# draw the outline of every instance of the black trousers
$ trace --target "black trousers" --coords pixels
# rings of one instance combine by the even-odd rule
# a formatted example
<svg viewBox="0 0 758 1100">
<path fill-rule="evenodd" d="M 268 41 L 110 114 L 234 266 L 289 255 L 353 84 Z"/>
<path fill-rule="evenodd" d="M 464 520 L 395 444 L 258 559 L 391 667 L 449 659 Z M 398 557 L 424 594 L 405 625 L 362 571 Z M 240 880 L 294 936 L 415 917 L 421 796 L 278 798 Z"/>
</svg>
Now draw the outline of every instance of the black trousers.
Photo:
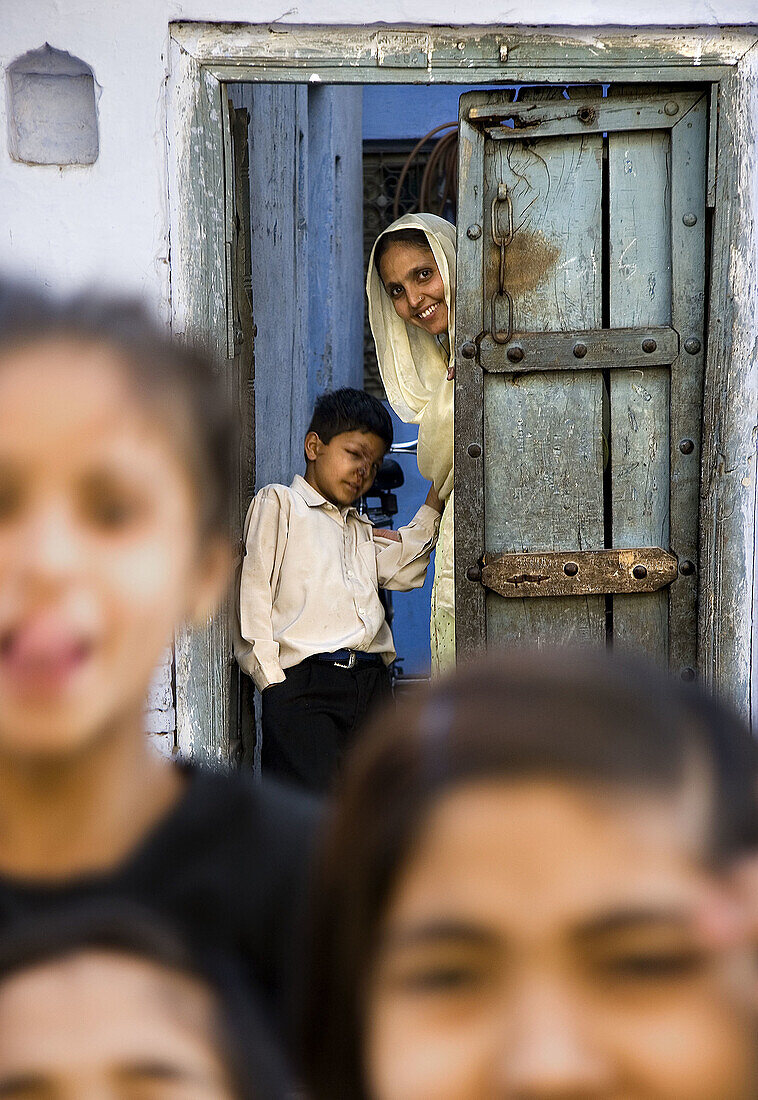
<svg viewBox="0 0 758 1100">
<path fill-rule="evenodd" d="M 262 692 L 262 744 L 261 763 L 263 771 L 316 792 L 326 792 L 331 788 L 343 757 L 354 741 L 360 728 L 376 708 L 391 697 L 389 671 L 383 664 L 358 662 L 351 670 L 328 663 L 309 659 L 286 670 L 286 681 L 270 686 Z"/>
</svg>

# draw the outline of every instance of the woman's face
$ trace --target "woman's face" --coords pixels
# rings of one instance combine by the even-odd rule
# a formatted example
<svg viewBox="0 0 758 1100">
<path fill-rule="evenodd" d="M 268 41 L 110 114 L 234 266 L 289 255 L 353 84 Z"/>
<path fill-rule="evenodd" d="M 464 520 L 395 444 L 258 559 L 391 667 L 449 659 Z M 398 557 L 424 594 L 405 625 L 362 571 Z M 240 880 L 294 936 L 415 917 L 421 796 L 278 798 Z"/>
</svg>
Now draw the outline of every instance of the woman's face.
<svg viewBox="0 0 758 1100">
<path fill-rule="evenodd" d="M 433 811 L 399 879 L 380 931 L 380 946 L 369 989 L 366 1057 L 369 1094 L 377 1100 L 452 1100 L 581 1097 L 585 1100 L 745 1100 L 756 1095 L 756 1029 L 748 1003 L 753 974 L 749 961 L 739 949 L 705 950 L 698 934 L 698 916 L 720 887 L 715 874 L 702 866 L 692 816 L 674 806 L 626 800 L 557 781 L 527 780 L 464 786 L 443 798 Z"/>
<path fill-rule="evenodd" d="M 443 281 L 431 250 L 410 242 L 398 241 L 389 245 L 381 260 L 379 275 L 398 315 L 402 320 L 434 335 L 445 334 L 448 329 L 448 309 L 445 298 Z"/>
</svg>

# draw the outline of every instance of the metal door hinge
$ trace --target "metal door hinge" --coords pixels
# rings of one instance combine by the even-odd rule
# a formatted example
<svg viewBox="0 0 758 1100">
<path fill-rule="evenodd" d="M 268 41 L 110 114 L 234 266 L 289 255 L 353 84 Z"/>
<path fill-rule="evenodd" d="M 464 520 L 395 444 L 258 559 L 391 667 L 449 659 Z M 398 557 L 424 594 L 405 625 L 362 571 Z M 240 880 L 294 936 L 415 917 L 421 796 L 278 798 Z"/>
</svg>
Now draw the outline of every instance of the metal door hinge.
<svg viewBox="0 0 758 1100">
<path fill-rule="evenodd" d="M 504 597 L 578 595 L 652 592 L 672 583 L 677 578 L 678 562 L 677 556 L 658 547 L 535 553 L 511 553 L 485 556 L 481 573 L 481 583 Z"/>
</svg>

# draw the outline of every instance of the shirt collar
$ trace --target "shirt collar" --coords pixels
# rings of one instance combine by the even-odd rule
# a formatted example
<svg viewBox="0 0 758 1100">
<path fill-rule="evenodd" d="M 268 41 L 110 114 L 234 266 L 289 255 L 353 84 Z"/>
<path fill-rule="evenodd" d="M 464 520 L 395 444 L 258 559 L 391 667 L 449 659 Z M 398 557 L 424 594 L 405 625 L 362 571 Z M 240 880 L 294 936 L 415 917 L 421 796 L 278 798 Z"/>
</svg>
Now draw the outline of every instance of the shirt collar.
<svg viewBox="0 0 758 1100">
<path fill-rule="evenodd" d="M 325 507 L 334 508 L 344 517 L 351 513 L 362 522 L 373 526 L 368 518 L 360 514 L 353 505 L 342 508 L 338 508 L 330 502 L 312 486 L 301 475 L 296 474 L 291 484 L 291 489 L 299 494 L 309 507 Z"/>
</svg>

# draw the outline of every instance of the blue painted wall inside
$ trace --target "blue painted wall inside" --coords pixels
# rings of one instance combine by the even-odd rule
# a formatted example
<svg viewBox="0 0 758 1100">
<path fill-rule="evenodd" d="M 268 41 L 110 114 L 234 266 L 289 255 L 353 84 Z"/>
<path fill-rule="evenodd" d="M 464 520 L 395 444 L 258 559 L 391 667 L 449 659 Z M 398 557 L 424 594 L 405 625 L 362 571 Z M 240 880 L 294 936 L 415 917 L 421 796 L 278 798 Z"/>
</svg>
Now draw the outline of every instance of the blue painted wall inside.
<svg viewBox="0 0 758 1100">
<path fill-rule="evenodd" d="M 461 93 L 472 90 L 482 90 L 482 86 L 466 87 L 455 85 L 365 85 L 363 89 L 363 141 L 381 140 L 386 141 L 419 139 L 436 126 L 458 121 L 458 103 Z"/>
</svg>

